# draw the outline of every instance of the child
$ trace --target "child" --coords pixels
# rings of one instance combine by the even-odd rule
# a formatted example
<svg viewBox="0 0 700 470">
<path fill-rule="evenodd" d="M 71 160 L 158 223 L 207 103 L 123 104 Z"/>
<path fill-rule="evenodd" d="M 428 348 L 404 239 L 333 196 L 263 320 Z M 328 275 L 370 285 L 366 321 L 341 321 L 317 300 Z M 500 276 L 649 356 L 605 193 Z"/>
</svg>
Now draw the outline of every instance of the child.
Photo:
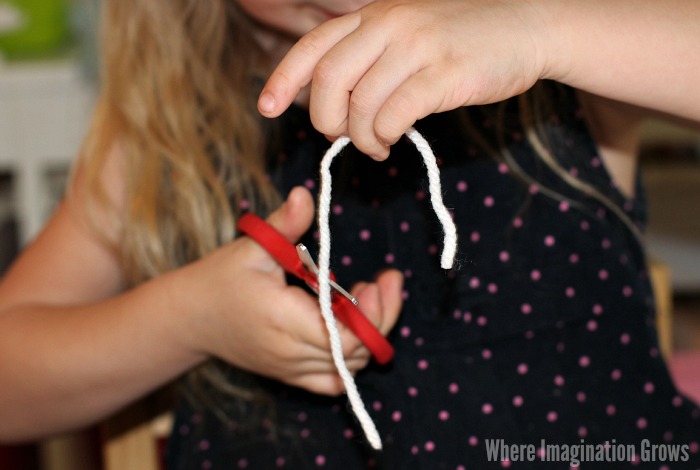
<svg viewBox="0 0 700 470">
<path fill-rule="evenodd" d="M 533 2 L 350 0 L 318 3 L 295 0 L 105 0 L 103 91 L 67 197 L 38 238 L 25 250 L 0 285 L 0 440 L 21 440 L 92 423 L 185 374 L 169 449 L 169 468 L 501 468 L 555 468 L 588 460 L 636 461 L 641 468 L 698 468 L 700 409 L 676 392 L 657 349 L 653 306 L 640 234 L 646 215 L 633 161 L 639 124 L 647 114 L 667 114 L 694 123 L 700 122 L 698 6 L 687 2 Z M 261 214 L 290 241 L 316 247 L 312 225 L 319 160 L 329 143 L 324 136 L 349 135 L 354 143 L 334 164 L 332 266 L 341 285 L 350 286 L 364 313 L 393 344 L 397 352 L 391 364 L 380 366 L 348 329 L 341 328 L 345 357 L 384 442 L 383 452 L 371 451 L 347 408 L 314 295 L 288 281 L 277 262 L 253 240 L 236 233 L 235 223 L 245 211 Z M 439 157 L 444 198 L 459 228 L 459 269 L 444 273 L 439 266 L 440 228 L 426 199 L 424 168 L 413 147 L 399 137 L 415 121 Z M 551 455 L 589 445 L 608 453 Z M 651 455 L 646 444 L 678 455 L 675 461 Z M 521 454 L 500 452 L 510 445 L 524 446 Z"/>
</svg>

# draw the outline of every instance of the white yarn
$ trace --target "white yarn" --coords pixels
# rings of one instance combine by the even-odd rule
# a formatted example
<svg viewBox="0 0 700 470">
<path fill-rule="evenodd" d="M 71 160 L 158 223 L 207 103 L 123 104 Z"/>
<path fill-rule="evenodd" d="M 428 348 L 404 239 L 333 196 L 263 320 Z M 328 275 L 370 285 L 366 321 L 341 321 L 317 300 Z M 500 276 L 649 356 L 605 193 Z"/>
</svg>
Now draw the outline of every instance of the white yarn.
<svg viewBox="0 0 700 470">
<path fill-rule="evenodd" d="M 345 363 L 340 336 L 332 310 L 330 280 L 330 254 L 331 238 L 329 224 L 329 217 L 332 185 L 330 167 L 333 160 L 350 141 L 349 137 L 340 137 L 331 146 L 322 159 L 320 171 L 321 181 L 319 196 L 319 209 L 318 224 L 320 233 L 318 275 L 319 301 L 322 313 L 329 336 L 333 361 L 344 384 L 351 408 L 360 423 L 368 441 L 373 448 L 378 450 L 382 449 L 382 442 L 376 427 L 364 406 L 355 382 Z M 406 132 L 407 137 L 415 144 L 422 157 L 427 168 L 432 205 L 444 229 L 444 244 L 441 260 L 442 269 L 451 269 L 456 252 L 457 244 L 457 231 L 449 212 L 443 203 L 440 176 L 435 157 L 428 143 L 413 127 Z"/>
</svg>

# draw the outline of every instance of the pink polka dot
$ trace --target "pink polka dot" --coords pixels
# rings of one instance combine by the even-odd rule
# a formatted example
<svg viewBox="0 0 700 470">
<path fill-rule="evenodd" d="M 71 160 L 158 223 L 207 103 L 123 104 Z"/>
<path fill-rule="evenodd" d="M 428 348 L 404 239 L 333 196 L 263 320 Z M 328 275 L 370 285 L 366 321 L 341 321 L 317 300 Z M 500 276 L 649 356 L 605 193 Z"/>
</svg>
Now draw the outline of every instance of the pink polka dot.
<svg viewBox="0 0 700 470">
<path fill-rule="evenodd" d="M 589 320 L 587 323 L 587 329 L 592 332 L 596 331 L 598 327 L 598 323 L 594 320 Z"/>
<path fill-rule="evenodd" d="M 624 286 L 622 292 L 623 296 L 627 297 L 631 297 L 633 292 L 633 289 L 629 286 Z"/>
<path fill-rule="evenodd" d="M 512 402 L 515 407 L 521 407 L 524 401 L 523 398 L 520 396 L 514 396 Z"/>
<path fill-rule="evenodd" d="M 610 240 L 606 238 L 601 241 L 601 246 L 602 248 L 607 250 L 608 249 L 611 247 L 611 242 Z"/>
<path fill-rule="evenodd" d="M 666 431 L 663 436 L 664 441 L 669 442 L 673 440 L 673 433 L 670 431 Z"/>
<path fill-rule="evenodd" d="M 498 286 L 494 283 L 489 283 L 487 286 L 487 291 L 492 294 L 494 294 L 498 292 Z"/>
<path fill-rule="evenodd" d="M 550 247 L 554 246 L 555 242 L 555 238 L 551 235 L 547 235 L 544 240 L 544 244 L 549 247 Z"/>
<path fill-rule="evenodd" d="M 533 195 L 537 194 L 539 192 L 539 188 L 537 185 L 533 184 L 529 186 L 529 193 Z"/>
<path fill-rule="evenodd" d="M 315 188 L 316 185 L 314 181 L 310 179 L 306 179 L 303 185 L 309 189 L 311 189 Z"/>
<path fill-rule="evenodd" d="M 595 168 L 599 167 L 601 164 L 601 159 L 598 157 L 593 157 L 591 160 L 591 166 L 593 166 Z"/>
<path fill-rule="evenodd" d="M 577 391 L 576 397 L 577 401 L 581 403 L 585 402 L 587 398 L 585 393 L 581 391 L 579 391 L 578 393 Z"/>
<path fill-rule="evenodd" d="M 558 417 L 558 415 L 555 411 L 551 411 L 547 413 L 547 417 L 546 418 L 548 422 L 553 422 L 557 421 Z"/>
<path fill-rule="evenodd" d="M 579 360 L 579 365 L 582 367 L 588 367 L 590 364 L 590 359 L 589 357 L 584 355 L 585 356 L 581 356 Z"/>
<path fill-rule="evenodd" d="M 439 412 L 438 416 L 439 420 L 443 421 L 447 421 L 449 418 L 449 412 L 443 410 Z"/>
<path fill-rule="evenodd" d="M 499 163 L 498 168 L 499 173 L 504 174 L 508 173 L 509 170 L 507 164 L 503 163 Z"/>
<path fill-rule="evenodd" d="M 362 229 L 364 230 L 361 230 L 359 235 L 361 240 L 366 241 L 370 239 L 371 235 L 370 231 L 366 229 Z"/>
<path fill-rule="evenodd" d="M 637 420 L 636 424 L 639 429 L 644 429 L 647 427 L 648 423 L 646 419 L 647 418 L 641 417 Z"/>
<path fill-rule="evenodd" d="M 575 289 L 572 287 L 567 287 L 565 291 L 565 295 L 569 298 L 571 298 L 575 297 Z"/>
<path fill-rule="evenodd" d="M 620 379 L 622 374 L 620 370 L 618 369 L 616 369 L 611 372 L 611 378 L 616 381 Z"/>
<path fill-rule="evenodd" d="M 563 386 L 565 382 L 564 378 L 560 375 L 556 375 L 554 378 L 554 384 L 560 387 Z"/>
<path fill-rule="evenodd" d="M 606 412 L 609 416 L 613 416 L 616 412 L 616 407 L 613 405 L 611 404 L 606 407 Z"/>
<path fill-rule="evenodd" d="M 410 327 L 406 326 L 402 326 L 400 330 L 400 335 L 405 338 L 406 337 L 410 336 L 411 332 Z"/>
<path fill-rule="evenodd" d="M 409 396 L 414 397 L 418 395 L 418 391 L 416 387 L 410 387 L 409 386 L 408 391 Z"/>
<path fill-rule="evenodd" d="M 533 281 L 539 281 L 541 278 L 541 273 L 539 270 L 535 269 L 531 271 L 530 276 Z"/>
<path fill-rule="evenodd" d="M 691 453 L 696 454 L 699 452 L 700 452 L 700 445 L 698 442 L 694 441 L 689 444 L 689 449 Z"/>
<path fill-rule="evenodd" d="M 674 396 L 672 400 L 672 403 L 674 407 L 679 407 L 682 405 L 683 401 L 681 397 L 679 396 Z"/>
<path fill-rule="evenodd" d="M 484 403 L 481 409 L 483 414 L 491 414 L 493 411 L 493 406 L 489 403 Z"/>
<path fill-rule="evenodd" d="M 397 410 L 392 413 L 392 419 L 394 422 L 398 422 L 400 421 L 402 417 L 402 413 L 401 412 Z"/>
<path fill-rule="evenodd" d="M 652 394 L 654 392 L 655 388 L 654 384 L 651 382 L 646 382 L 644 385 L 644 392 L 648 394 Z"/>
<path fill-rule="evenodd" d="M 432 441 L 427 441 L 424 445 L 424 447 L 427 452 L 431 452 L 435 450 L 435 443 Z"/>
<path fill-rule="evenodd" d="M 305 439 L 309 437 L 311 433 L 309 429 L 307 428 L 303 428 L 300 432 L 300 436 Z"/>
<path fill-rule="evenodd" d="M 479 232 L 473 231 L 470 236 L 470 240 L 474 243 L 475 243 L 479 242 L 480 238 L 480 236 Z"/>
<path fill-rule="evenodd" d="M 280 468 L 284 466 L 285 466 L 286 462 L 285 458 L 283 457 L 278 457 L 275 462 L 276 467 Z"/>
<path fill-rule="evenodd" d="M 529 340 L 533 338 L 534 338 L 535 334 L 533 330 L 529 330 L 525 332 L 525 338 Z"/>
<path fill-rule="evenodd" d="M 348 266 L 352 264 L 352 259 L 351 257 L 346 255 L 341 258 L 341 264 L 345 266 Z"/>
<path fill-rule="evenodd" d="M 494 205 L 495 201 L 493 197 L 492 196 L 488 196 L 486 197 L 485 197 L 483 202 L 486 207 L 491 207 Z"/>
<path fill-rule="evenodd" d="M 528 368 L 527 364 L 523 363 L 522 363 L 517 366 L 517 370 L 518 374 L 523 375 L 527 373 L 528 372 Z"/>
<path fill-rule="evenodd" d="M 516 228 L 520 228 L 523 226 L 523 222 L 522 218 L 518 217 L 516 217 L 513 221 L 513 226 Z"/>
<path fill-rule="evenodd" d="M 199 443 L 199 449 L 201 450 L 205 450 L 209 449 L 210 445 L 209 441 L 207 440 L 201 440 Z"/>
<path fill-rule="evenodd" d="M 379 401 L 374 401 L 372 404 L 372 406 L 373 410 L 377 411 L 381 411 L 383 407 L 382 403 Z"/>
<path fill-rule="evenodd" d="M 574 253 L 572 253 L 569 257 L 569 262 L 572 264 L 576 264 L 579 262 L 580 258 L 578 254 Z"/>
<path fill-rule="evenodd" d="M 459 392 L 459 388 L 458 384 L 454 383 L 450 383 L 452 384 L 449 384 L 448 389 L 450 393 L 455 394 Z"/>
<path fill-rule="evenodd" d="M 499 257 L 500 261 L 505 262 L 509 261 L 510 257 L 509 253 L 506 251 L 502 251 L 499 253 Z"/>
<path fill-rule="evenodd" d="M 474 447 L 478 445 L 478 438 L 475 436 L 470 436 L 468 440 L 469 444 Z"/>
<path fill-rule="evenodd" d="M 351 439 L 353 438 L 355 434 L 353 430 L 348 428 L 343 431 L 343 437 L 346 439 Z"/>
<path fill-rule="evenodd" d="M 417 455 L 419 453 L 419 449 L 417 445 L 416 447 L 415 445 L 411 447 L 411 452 L 413 455 Z"/>
<path fill-rule="evenodd" d="M 483 349 L 482 352 L 482 357 L 485 359 L 491 359 L 492 355 L 492 352 L 488 349 Z"/>
<path fill-rule="evenodd" d="M 472 319 L 472 314 L 469 312 L 465 312 L 462 318 L 465 323 L 470 323 Z"/>
<path fill-rule="evenodd" d="M 238 468 L 243 469 L 247 468 L 248 466 L 248 461 L 245 459 L 240 459 L 238 462 Z"/>
<path fill-rule="evenodd" d="M 437 254 L 438 251 L 438 247 L 435 245 L 429 245 L 427 250 L 430 255 L 433 255 Z"/>
<path fill-rule="evenodd" d="M 509 459 L 505 459 L 501 461 L 501 467 L 506 468 L 510 468 L 511 464 L 511 462 Z"/>
<path fill-rule="evenodd" d="M 241 210 L 248 210 L 250 207 L 250 201 L 246 199 L 242 199 L 239 203 L 239 206 Z"/>
<path fill-rule="evenodd" d="M 391 264 L 395 261 L 395 257 L 393 253 L 387 253 L 385 256 L 385 262 L 389 264 Z"/>
<path fill-rule="evenodd" d="M 417 364 L 418 369 L 422 370 L 426 370 L 427 369 L 429 365 L 427 360 L 419 360 Z"/>
<path fill-rule="evenodd" d="M 532 308 L 530 304 L 525 303 L 521 305 L 521 312 L 526 315 L 531 313 L 532 312 Z"/>
<path fill-rule="evenodd" d="M 595 304 L 592 309 L 593 313 L 596 315 L 601 315 L 603 311 L 603 310 L 602 306 L 598 304 Z"/>
<path fill-rule="evenodd" d="M 477 325 L 481 326 L 485 326 L 487 323 L 487 318 L 484 316 L 478 316 L 476 320 Z"/>
<path fill-rule="evenodd" d="M 559 210 L 562 212 L 566 212 L 569 210 L 570 206 L 569 202 L 567 201 L 561 201 L 559 205 Z"/>
<path fill-rule="evenodd" d="M 601 269 L 598 274 L 599 278 L 602 280 L 606 280 L 609 278 L 609 274 L 607 270 L 603 269 Z"/>
<path fill-rule="evenodd" d="M 405 233 L 406 231 L 407 233 L 410 229 L 410 226 L 408 222 L 404 221 L 400 223 L 400 230 Z"/>
<path fill-rule="evenodd" d="M 630 343 L 631 339 L 630 335 L 628 333 L 624 333 L 620 336 L 620 340 L 621 344 L 626 345 Z"/>
<path fill-rule="evenodd" d="M 590 226 L 589 222 L 584 220 L 584 221 L 581 222 L 580 226 L 583 231 L 588 231 L 590 227 Z"/>
<path fill-rule="evenodd" d="M 395 167 L 393 166 L 389 168 L 388 171 L 389 176 L 395 177 L 398 173 L 398 169 Z"/>
<path fill-rule="evenodd" d="M 464 181 L 459 181 L 457 184 L 457 190 L 460 192 L 465 192 L 468 188 L 468 184 Z"/>
<path fill-rule="evenodd" d="M 583 426 L 580 426 L 578 429 L 578 436 L 581 438 L 583 438 L 587 436 L 587 428 Z"/>
<path fill-rule="evenodd" d="M 469 282 L 469 286 L 473 289 L 478 288 L 480 285 L 480 280 L 476 277 L 472 277 Z"/>
<path fill-rule="evenodd" d="M 340 205 L 337 204 L 333 206 L 332 211 L 334 215 L 341 215 L 343 212 L 343 207 Z"/>
</svg>

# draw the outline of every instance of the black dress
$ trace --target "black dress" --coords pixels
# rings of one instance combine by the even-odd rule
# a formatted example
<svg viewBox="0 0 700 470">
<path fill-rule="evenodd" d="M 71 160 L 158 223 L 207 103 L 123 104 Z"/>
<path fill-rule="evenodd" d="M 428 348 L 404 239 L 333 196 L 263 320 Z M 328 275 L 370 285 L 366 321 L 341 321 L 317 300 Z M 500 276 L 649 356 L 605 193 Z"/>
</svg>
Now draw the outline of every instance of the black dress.
<svg viewBox="0 0 700 470">
<path fill-rule="evenodd" d="M 320 397 L 270 381 L 261 381 L 275 397 L 276 407 L 255 426 L 246 425 L 246 410 L 232 406 L 225 421 L 182 400 L 168 448 L 169 469 L 466 469 L 499 468 L 568 468 L 579 461 L 582 468 L 700 469 L 700 409 L 676 391 L 659 351 L 654 324 L 654 307 L 643 250 L 630 229 L 602 203 L 575 190 L 538 159 L 518 123 L 515 99 L 507 107 L 505 146 L 523 171 L 560 196 L 554 196 L 518 177 L 503 163 L 489 155 L 466 134 L 456 112 L 430 116 L 415 125 L 431 144 L 439 161 L 445 204 L 453 211 L 459 232 L 458 267 L 448 273 L 440 269 L 441 229 L 427 198 L 427 179 L 421 158 L 408 141 L 399 142 L 386 162 L 376 162 L 348 148 L 333 164 L 334 184 L 331 223 L 333 238 L 331 266 L 343 286 L 370 279 L 383 268 L 395 267 L 405 274 L 404 308 L 390 338 L 397 351 L 389 366 L 371 365 L 356 377 L 360 392 L 382 436 L 384 451 L 374 453 L 367 444 L 344 398 Z M 613 185 L 582 118 L 573 90 L 553 88 L 558 111 L 546 120 L 549 145 L 568 173 L 592 185 L 623 210 L 638 228 L 644 225 L 644 203 L 640 187 L 634 199 L 628 199 Z M 319 161 L 330 144 L 311 127 L 306 111 L 292 107 L 282 118 L 284 151 L 273 155 L 270 176 L 284 195 L 297 184 L 317 191 Z M 492 142 L 496 137 L 495 122 L 479 108 L 468 110 L 475 128 Z M 500 445 L 524 445 L 520 454 L 496 452 Z M 313 231 L 304 242 L 313 249 L 317 244 Z"/>
</svg>

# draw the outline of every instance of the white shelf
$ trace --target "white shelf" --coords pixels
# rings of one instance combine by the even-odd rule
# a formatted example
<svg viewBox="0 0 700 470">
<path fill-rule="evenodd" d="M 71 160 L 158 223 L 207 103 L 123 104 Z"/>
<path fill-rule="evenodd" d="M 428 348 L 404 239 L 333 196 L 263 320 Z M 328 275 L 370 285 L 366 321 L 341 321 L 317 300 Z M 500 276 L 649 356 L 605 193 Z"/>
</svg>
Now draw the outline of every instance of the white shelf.
<svg viewBox="0 0 700 470">
<path fill-rule="evenodd" d="M 93 87 L 83 79 L 79 64 L 73 60 L 0 64 L 0 169 L 13 172 L 16 178 L 14 200 L 22 245 L 34 237 L 43 224 L 54 201 L 50 201 L 46 179 L 47 171 L 58 166 L 69 166 L 76 156 L 86 132 L 94 101 L 95 93 Z"/>
</svg>

